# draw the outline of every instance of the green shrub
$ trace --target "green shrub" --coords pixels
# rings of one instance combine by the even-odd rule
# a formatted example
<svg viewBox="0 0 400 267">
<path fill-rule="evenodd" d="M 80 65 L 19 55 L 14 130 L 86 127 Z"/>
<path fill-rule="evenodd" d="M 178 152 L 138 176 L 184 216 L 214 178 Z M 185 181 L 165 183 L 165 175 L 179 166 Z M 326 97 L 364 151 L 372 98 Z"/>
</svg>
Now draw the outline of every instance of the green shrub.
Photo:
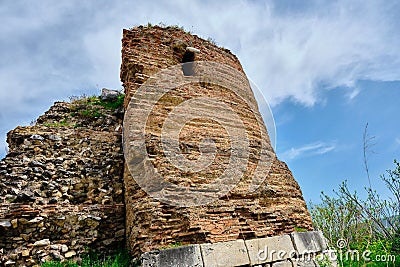
<svg viewBox="0 0 400 267">
<path fill-rule="evenodd" d="M 100 105 L 107 109 L 113 110 L 117 110 L 116 109 L 123 106 L 125 95 L 121 94 L 117 97 L 117 99 L 113 101 L 103 101 L 100 99 L 95 103 L 99 105 Z"/>
<path fill-rule="evenodd" d="M 72 97 L 70 98 L 73 105 L 71 108 L 71 113 L 69 114 L 73 117 L 82 117 L 86 119 L 91 119 L 96 118 L 105 117 L 104 110 L 101 109 L 111 110 L 115 110 L 123 106 L 125 96 L 121 93 L 116 100 L 110 101 L 103 101 L 100 97 L 96 96 L 92 96 Z"/>
<path fill-rule="evenodd" d="M 70 97 L 71 101 L 71 103 L 75 104 L 79 107 L 84 106 L 98 105 L 103 107 L 106 109 L 110 110 L 114 110 L 118 108 L 123 106 L 125 96 L 124 94 L 120 94 L 117 98 L 116 100 L 110 101 L 104 101 L 98 96 L 86 96 L 84 95 L 80 97 Z"/>
<path fill-rule="evenodd" d="M 321 197 L 322 203 L 317 205 L 311 204 L 310 212 L 313 219 L 314 228 L 323 232 L 329 243 L 329 247 L 338 251 L 339 266 L 344 267 L 351 267 L 360 266 L 364 267 L 375 266 L 379 267 L 382 266 L 400 266 L 400 255 L 399 251 L 400 235 L 399 221 L 400 177 L 400 164 L 395 160 L 395 170 L 387 170 L 388 176 L 381 175 L 381 179 L 393 195 L 387 199 L 383 199 L 377 192 L 370 187 L 366 187 L 368 195 L 365 199 L 360 198 L 356 193 L 351 193 L 344 181 L 338 191 L 334 191 L 336 195 L 330 196 L 322 193 Z M 359 255 L 358 259 L 352 258 L 345 254 L 351 250 Z M 338 247 L 337 241 L 344 238 L 346 242 L 344 247 Z M 369 257 L 369 261 L 365 260 L 362 256 L 365 251 L 370 252 L 365 255 Z"/>
<path fill-rule="evenodd" d="M 299 227 L 294 227 L 295 231 L 298 232 L 306 232 L 309 230 Z"/>
</svg>

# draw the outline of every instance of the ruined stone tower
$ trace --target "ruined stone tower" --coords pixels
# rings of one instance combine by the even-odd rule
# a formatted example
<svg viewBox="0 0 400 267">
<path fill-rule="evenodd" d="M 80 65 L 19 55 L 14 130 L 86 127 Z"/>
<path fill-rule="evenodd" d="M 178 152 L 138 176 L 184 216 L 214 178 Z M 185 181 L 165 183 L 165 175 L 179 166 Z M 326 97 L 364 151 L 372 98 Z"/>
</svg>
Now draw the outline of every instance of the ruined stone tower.
<svg viewBox="0 0 400 267">
<path fill-rule="evenodd" d="M 112 100 L 98 97 L 82 97 L 68 103 L 57 102 L 31 126 L 18 127 L 7 134 L 9 152 L 5 158 L 0 160 L 0 266 L 33 266 L 51 260 L 78 260 L 89 249 L 100 253 L 110 253 L 125 243 L 133 256 L 143 261 L 143 266 L 201 266 L 205 267 L 226 266 L 292 266 L 306 254 L 312 252 L 321 253 L 327 246 L 318 232 L 296 233 L 299 229 L 307 231 L 312 229 L 311 219 L 299 186 L 285 163 L 276 158 L 250 85 L 238 60 L 230 51 L 175 27 L 156 27 L 138 27 L 123 31 L 121 77 L 126 97 L 116 91 L 110 93 Z M 274 249 L 295 250 L 296 255 L 288 254 L 282 259 L 273 258 L 257 259 L 259 247 L 267 245 Z M 173 245 L 186 245 L 173 250 L 156 250 Z"/>
<path fill-rule="evenodd" d="M 175 27 L 156 27 L 139 27 L 123 31 L 121 77 L 126 94 L 125 103 L 126 110 L 124 123 L 125 151 L 128 155 L 124 174 L 126 213 L 126 230 L 128 246 L 135 255 L 172 244 L 191 244 L 257 238 L 294 232 L 297 228 L 312 230 L 311 219 L 299 186 L 285 163 L 277 159 L 269 141 L 268 134 L 260 116 L 255 99 L 239 61 L 230 51 Z M 213 111 L 214 106 L 207 102 L 212 117 L 189 119 L 180 126 L 178 150 L 188 161 L 194 162 L 201 157 L 200 144 L 202 138 L 212 139 L 215 145 L 215 159 L 207 166 L 199 170 L 190 171 L 175 165 L 168 157 L 163 140 L 164 125 L 173 111 L 188 102 L 202 97 L 214 99 L 238 116 L 227 117 L 224 111 Z M 234 132 L 242 127 L 248 142 L 248 153 L 240 159 L 246 159 L 246 164 L 234 187 L 209 203 L 194 205 L 176 205 L 176 199 L 190 201 L 191 193 L 210 189 L 207 185 L 216 181 L 224 172 L 233 156 L 231 134 L 218 120 L 225 121 L 234 126 Z M 138 137 L 132 137 L 131 133 L 139 123 L 144 123 L 142 136 L 147 156 L 138 155 L 128 143 L 135 143 Z M 263 157 L 267 159 L 269 164 L 255 191 L 251 193 L 248 189 Z M 169 192 L 160 187 L 164 182 L 182 188 L 197 188 L 190 191 L 187 195 L 171 194 L 168 199 L 161 197 Z M 208 76 L 226 76 L 230 81 L 221 86 L 207 81 Z M 146 95 L 146 90 L 153 90 L 151 96 L 166 88 L 170 87 L 152 103 Z M 203 67 L 205 61 L 224 66 L 217 70 Z M 189 74 L 185 73 L 185 66 L 175 65 L 193 60 L 189 68 L 193 68 Z M 140 122 L 141 110 L 150 108 L 145 122 Z M 204 79 L 199 82 L 186 82 L 196 75 L 196 70 Z M 158 73 L 164 69 L 169 69 L 166 73 Z M 150 196 L 158 193 L 159 199 Z M 196 108 L 198 104 L 192 104 L 191 107 Z M 131 97 L 134 103 L 130 105 Z"/>
</svg>

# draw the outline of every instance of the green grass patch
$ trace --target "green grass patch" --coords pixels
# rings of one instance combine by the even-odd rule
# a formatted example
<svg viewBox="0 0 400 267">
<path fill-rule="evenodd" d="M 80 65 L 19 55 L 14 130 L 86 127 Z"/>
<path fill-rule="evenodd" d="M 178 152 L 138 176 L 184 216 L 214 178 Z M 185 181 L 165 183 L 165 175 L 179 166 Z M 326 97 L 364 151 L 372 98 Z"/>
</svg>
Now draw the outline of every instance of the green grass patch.
<svg viewBox="0 0 400 267">
<path fill-rule="evenodd" d="M 116 109 L 123 106 L 125 95 L 121 94 L 117 97 L 117 99 L 113 101 L 103 101 L 100 99 L 99 98 L 97 104 L 102 106 L 107 109 L 113 110 L 117 110 Z"/>
<path fill-rule="evenodd" d="M 165 246 L 159 248 L 162 249 L 160 250 L 174 248 L 179 247 L 184 245 L 180 242 L 174 242 L 176 243 L 169 244 Z"/>
<path fill-rule="evenodd" d="M 70 97 L 71 103 L 77 105 L 77 107 L 88 106 L 97 106 L 95 105 L 101 106 L 106 109 L 109 110 L 115 110 L 123 106 L 125 96 L 124 94 L 120 94 L 115 100 L 111 101 L 105 101 L 101 100 L 101 97 L 97 96 L 86 96 L 84 95 L 80 97 Z"/>
<path fill-rule="evenodd" d="M 127 267 L 131 266 L 132 259 L 127 251 L 122 251 L 112 256 L 103 257 L 99 257 L 97 254 L 91 253 L 87 255 L 83 256 L 81 263 L 79 265 L 77 262 L 71 261 L 62 262 L 58 261 L 53 261 L 44 263 L 40 266 L 45 267 L 102 267 Z M 135 267 L 139 265 L 137 263 L 132 265 Z"/>
<path fill-rule="evenodd" d="M 49 127 L 66 127 L 75 126 L 71 124 L 66 120 L 68 119 L 64 119 L 58 122 L 52 123 L 45 123 L 44 126 Z"/>
<path fill-rule="evenodd" d="M 101 112 L 99 108 L 89 108 L 87 109 L 80 110 L 79 109 L 78 114 L 84 117 L 93 118 L 98 118 L 106 116 Z"/>
<path fill-rule="evenodd" d="M 309 230 L 299 227 L 294 227 L 295 231 L 298 232 L 306 232 Z"/>
</svg>

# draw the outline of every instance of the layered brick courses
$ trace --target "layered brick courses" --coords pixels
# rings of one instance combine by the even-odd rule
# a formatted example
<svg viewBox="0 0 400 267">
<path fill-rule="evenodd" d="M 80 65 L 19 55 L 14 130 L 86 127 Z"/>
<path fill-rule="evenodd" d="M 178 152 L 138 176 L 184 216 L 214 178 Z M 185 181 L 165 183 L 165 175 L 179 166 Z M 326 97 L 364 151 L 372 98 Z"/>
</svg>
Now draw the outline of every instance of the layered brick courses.
<svg viewBox="0 0 400 267">
<path fill-rule="evenodd" d="M 217 149 L 215 161 L 206 170 L 195 173 L 183 172 L 171 164 L 165 157 L 161 142 L 161 130 L 166 117 L 177 106 L 192 98 L 204 96 L 212 97 L 232 107 L 239 115 L 248 135 L 251 146 L 248 163 L 244 176 L 230 193 L 210 204 L 194 207 L 177 207 L 155 200 L 139 187 L 126 165 L 124 173 L 126 207 L 127 243 L 135 255 L 175 243 L 189 244 L 226 241 L 240 239 L 248 239 L 285 234 L 295 231 L 295 227 L 307 230 L 312 230 L 311 219 L 299 186 L 285 163 L 277 158 L 270 144 L 268 135 L 263 124 L 259 127 L 256 120 L 260 117 L 255 98 L 249 86 L 239 79 L 236 84 L 244 90 L 240 95 L 234 93 L 228 88 L 219 87 L 214 84 L 194 84 L 179 86 L 165 94 L 154 106 L 146 124 L 146 146 L 152 165 L 168 182 L 183 186 L 200 186 L 214 181 L 223 170 L 230 156 L 229 149 L 230 145 L 229 137 L 224 128 L 214 121 L 204 120 L 191 121 L 183 127 L 180 136 L 180 147 L 183 154 L 189 159 L 195 159 L 200 155 L 198 145 L 202 132 L 215 141 Z M 181 63 L 187 47 L 193 47 L 201 51 L 195 55 L 195 62 L 209 61 L 227 65 L 234 70 L 244 73 L 239 61 L 230 51 L 174 27 L 137 27 L 123 32 L 122 51 L 121 80 L 125 89 L 126 99 L 125 106 L 129 111 L 129 100 L 146 81 L 149 77 L 153 78 L 161 70 Z M 271 167 L 264 182 L 256 192 L 249 193 L 247 189 L 262 152 L 260 148 L 261 142 L 266 142 L 266 155 L 271 158 Z M 134 114 L 125 114 L 134 120 Z M 232 119 L 233 124 L 238 123 Z"/>
</svg>

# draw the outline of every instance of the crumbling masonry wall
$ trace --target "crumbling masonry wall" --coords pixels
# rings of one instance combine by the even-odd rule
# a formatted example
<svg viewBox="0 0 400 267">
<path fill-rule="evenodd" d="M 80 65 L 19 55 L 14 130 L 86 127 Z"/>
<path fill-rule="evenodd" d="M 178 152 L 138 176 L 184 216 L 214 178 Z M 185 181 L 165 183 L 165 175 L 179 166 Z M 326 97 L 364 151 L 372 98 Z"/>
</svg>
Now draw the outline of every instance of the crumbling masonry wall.
<svg viewBox="0 0 400 267">
<path fill-rule="evenodd" d="M 126 234 L 128 246 L 135 255 L 175 243 L 188 244 L 214 242 L 265 237 L 279 235 L 294 232 L 296 227 L 308 230 L 312 229 L 311 219 L 299 186 L 285 163 L 277 159 L 268 139 L 268 153 L 272 153 L 272 166 L 264 182 L 256 193 L 251 194 L 244 190 L 248 184 L 259 156 L 258 152 L 261 141 L 260 129 L 256 127 L 255 120 L 259 112 L 253 112 L 233 94 L 223 88 L 205 84 L 179 87 L 166 95 L 155 105 L 146 125 L 146 141 L 147 151 L 156 170 L 172 183 L 189 186 L 211 181 L 220 174 L 229 156 L 223 153 L 229 146 L 226 141 L 229 137 L 219 125 L 210 121 L 200 121 L 188 124 L 187 129 L 183 128 L 183 138 L 180 146 L 189 158 L 193 154 L 198 155 L 198 148 L 193 144 L 200 140 L 196 137 L 204 133 L 211 133 L 211 137 L 216 142 L 217 150 L 216 164 L 211 165 L 209 173 L 183 173 L 165 160 L 160 142 L 161 128 L 168 113 L 177 105 L 188 99 L 198 96 L 207 95 L 217 98 L 236 110 L 244 123 L 254 149 L 250 150 L 249 163 L 244 177 L 228 195 L 210 204 L 196 207 L 176 207 L 154 200 L 138 186 L 127 167 L 124 172 L 126 211 Z M 194 61 L 209 61 L 225 64 L 243 73 L 239 60 L 229 50 L 218 47 L 212 43 L 173 27 L 162 28 L 156 27 L 139 27 L 123 31 L 121 77 L 126 94 L 125 107 L 128 107 L 130 99 L 144 82 L 162 69 L 181 63 L 187 47 L 193 47 L 200 50 Z M 250 89 L 245 94 L 249 102 L 257 105 Z"/>
<path fill-rule="evenodd" d="M 30 266 L 50 260 L 78 259 L 80 255 L 90 249 L 96 250 L 100 253 L 112 251 L 124 243 L 125 230 L 124 225 L 125 213 L 124 209 L 122 171 L 123 167 L 123 156 L 121 143 L 122 113 L 82 101 L 71 103 L 57 102 L 42 116 L 37 119 L 36 126 L 18 127 L 8 133 L 9 154 L 0 162 L 0 266 Z"/>
</svg>

